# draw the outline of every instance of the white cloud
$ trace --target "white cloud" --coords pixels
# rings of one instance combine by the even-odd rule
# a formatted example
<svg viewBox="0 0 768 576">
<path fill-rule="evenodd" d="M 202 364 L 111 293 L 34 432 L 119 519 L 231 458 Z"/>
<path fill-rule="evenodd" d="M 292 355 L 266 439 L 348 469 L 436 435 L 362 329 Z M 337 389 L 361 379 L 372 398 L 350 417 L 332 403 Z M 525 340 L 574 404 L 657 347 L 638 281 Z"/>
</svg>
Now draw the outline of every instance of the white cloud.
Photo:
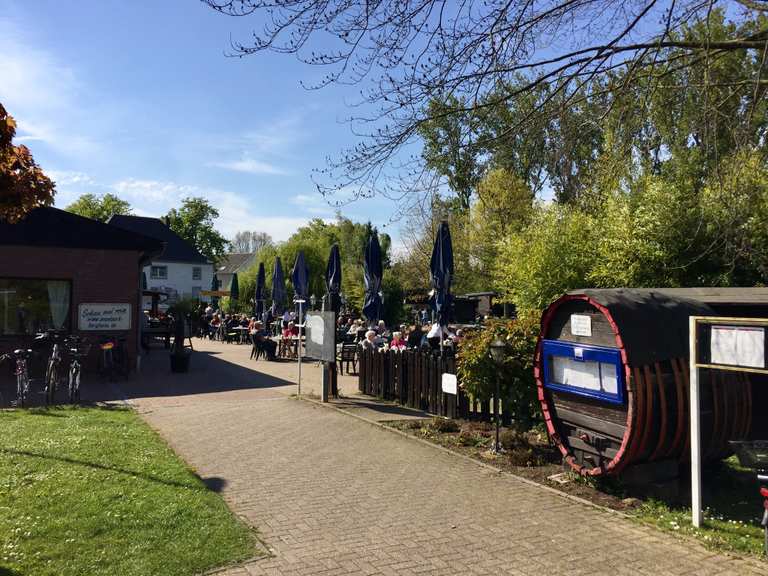
<svg viewBox="0 0 768 576">
<path fill-rule="evenodd" d="M 233 161 L 211 163 L 210 166 L 221 168 L 234 171 L 255 174 L 282 175 L 287 173 L 280 168 L 269 163 L 260 161 L 248 157 L 244 157 L 239 160 Z"/>
<path fill-rule="evenodd" d="M 168 181 L 134 178 L 130 178 L 114 183 L 109 189 L 131 203 L 133 213 L 140 216 L 159 217 L 166 213 L 172 208 L 178 207 L 184 197 L 205 197 L 220 214 L 215 223 L 216 229 L 227 238 L 232 238 L 236 232 L 243 230 L 256 230 L 268 233 L 277 241 L 287 240 L 298 228 L 307 224 L 310 220 L 310 216 L 263 216 L 256 211 L 253 199 L 246 195 L 230 191 L 213 188 L 208 188 Z"/>
<path fill-rule="evenodd" d="M 92 186 L 96 184 L 92 177 L 83 172 L 71 171 L 47 170 L 46 174 L 56 183 L 57 187 L 82 186 Z"/>
<path fill-rule="evenodd" d="M 110 186 L 115 192 L 130 201 L 137 202 L 149 202 L 172 206 L 178 203 L 182 197 L 193 195 L 200 190 L 197 187 L 189 185 L 181 185 L 173 182 L 130 178 L 116 183 Z"/>
<path fill-rule="evenodd" d="M 53 55 L 36 48 L 32 32 L 24 30 L 11 20 L 0 18 L 0 99 L 10 114 L 16 118 L 18 125 L 18 142 L 43 142 L 60 152 L 73 155 L 94 153 L 99 147 L 96 141 L 80 132 L 79 128 L 84 118 L 77 112 L 83 109 L 83 95 L 85 91 L 76 77 L 75 71 L 69 66 L 57 60 Z"/>
<path fill-rule="evenodd" d="M 318 215 L 333 216 L 335 212 L 333 208 L 327 203 L 322 195 L 318 193 L 313 195 L 307 194 L 301 194 L 294 196 L 290 199 L 290 203 L 300 208 L 307 213 Z"/>
</svg>

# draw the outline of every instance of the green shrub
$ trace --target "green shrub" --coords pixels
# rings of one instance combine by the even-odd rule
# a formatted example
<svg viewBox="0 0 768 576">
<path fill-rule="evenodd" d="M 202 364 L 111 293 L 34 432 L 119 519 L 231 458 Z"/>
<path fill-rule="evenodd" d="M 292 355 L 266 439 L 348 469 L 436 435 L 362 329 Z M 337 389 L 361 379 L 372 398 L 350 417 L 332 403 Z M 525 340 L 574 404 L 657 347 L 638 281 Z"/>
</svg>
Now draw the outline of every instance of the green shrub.
<svg viewBox="0 0 768 576">
<path fill-rule="evenodd" d="M 516 466 L 523 466 L 530 467 L 538 464 L 538 459 L 530 446 L 525 447 L 519 446 L 508 451 L 510 463 Z"/>
<path fill-rule="evenodd" d="M 536 343 L 539 332 L 540 313 L 535 311 L 521 313 L 516 320 L 499 320 L 486 322 L 485 329 L 472 332 L 463 341 L 457 358 L 457 370 L 462 389 L 472 397 L 485 402 L 495 393 L 496 378 L 501 377 L 501 396 L 515 426 L 521 430 L 528 430 L 539 416 L 539 407 L 533 370 L 533 363 Z M 507 344 L 507 354 L 500 369 L 490 356 L 490 345 L 497 337 L 503 339 Z"/>
<path fill-rule="evenodd" d="M 436 417 L 430 421 L 429 427 L 435 432 L 442 433 L 448 433 L 459 432 L 460 428 L 459 423 L 454 420 Z"/>
<path fill-rule="evenodd" d="M 505 429 L 500 434 L 500 442 L 503 448 L 507 450 L 511 450 L 519 447 L 524 448 L 530 448 L 530 444 L 526 435 L 516 429 Z"/>
</svg>

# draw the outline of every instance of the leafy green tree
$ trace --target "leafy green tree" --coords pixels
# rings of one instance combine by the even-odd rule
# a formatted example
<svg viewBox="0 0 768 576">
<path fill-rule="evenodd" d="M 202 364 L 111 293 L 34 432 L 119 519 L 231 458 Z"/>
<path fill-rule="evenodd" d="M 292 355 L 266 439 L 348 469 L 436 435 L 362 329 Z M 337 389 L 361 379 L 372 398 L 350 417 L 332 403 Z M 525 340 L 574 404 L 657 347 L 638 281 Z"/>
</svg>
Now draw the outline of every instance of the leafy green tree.
<svg viewBox="0 0 768 576">
<path fill-rule="evenodd" d="M 338 215 L 336 222 L 328 223 L 320 219 L 315 219 L 299 229 L 285 242 L 267 245 L 258 251 L 254 266 L 239 276 L 241 292 L 250 296 L 242 298 L 241 307 L 244 311 L 249 309 L 251 296 L 254 293 L 259 261 L 265 264 L 267 294 L 269 300 L 274 260 L 277 256 L 281 258 L 286 275 L 288 294 L 288 300 L 292 298 L 293 291 L 288 279 L 298 251 L 302 250 L 310 270 L 310 294 L 314 294 L 319 302 L 325 293 L 325 273 L 328 256 L 334 243 L 339 245 L 342 264 L 342 291 L 350 307 L 359 311 L 362 307 L 364 299 L 363 267 L 364 251 L 369 233 L 379 234 L 383 263 L 385 269 L 383 287 L 385 306 L 385 321 L 395 322 L 400 320 L 402 301 L 402 289 L 399 283 L 399 277 L 391 273 L 391 240 L 387 234 L 381 234 L 369 223 L 357 223 Z"/>
<path fill-rule="evenodd" d="M 215 264 L 226 254 L 229 244 L 225 237 L 215 230 L 214 221 L 220 214 L 204 197 L 189 197 L 182 200 L 182 206 L 178 209 L 174 208 L 169 211 L 165 217 L 168 226 L 184 239 L 194 245 L 201 254 Z"/>
<path fill-rule="evenodd" d="M 456 113 L 456 109 L 461 109 L 466 107 L 464 102 L 454 97 L 449 97 L 444 101 L 434 100 L 429 103 L 429 120 L 419 127 L 419 133 L 423 140 L 423 148 L 422 155 L 428 167 L 447 179 L 447 183 L 456 195 L 459 210 L 468 212 L 471 199 L 482 174 L 482 166 L 480 159 L 481 149 L 476 143 L 477 136 L 474 129 L 474 115 Z"/>
<path fill-rule="evenodd" d="M 38 206 L 50 206 L 53 202 L 53 197 L 55 193 L 55 185 L 35 162 L 29 149 L 23 145 L 14 146 L 12 142 L 16 132 L 16 122 L 0 103 L 0 219 L 10 222 L 15 222 L 23 218 L 26 213 Z"/>
<path fill-rule="evenodd" d="M 485 329 L 470 331 L 462 343 L 457 359 L 457 369 L 462 388 L 473 398 L 487 402 L 495 393 L 497 378 L 501 377 L 502 412 L 511 416 L 514 426 L 520 430 L 528 430 L 540 413 L 540 406 L 537 397 L 535 380 L 533 376 L 533 363 L 540 322 L 540 313 L 536 310 L 521 312 L 515 320 L 486 321 Z M 492 359 L 490 353 L 490 345 L 496 338 L 500 338 L 507 343 L 507 351 L 501 370 Z"/>
<path fill-rule="evenodd" d="M 588 278 L 596 256 L 595 227 L 595 218 L 574 207 L 553 204 L 537 208 L 530 223 L 523 231 L 509 234 L 500 241 L 498 259 L 493 269 L 496 286 L 503 298 L 513 302 L 521 309 L 543 309 L 553 300 L 568 290 L 589 287 Z"/>
<path fill-rule="evenodd" d="M 106 222 L 112 215 L 126 215 L 131 214 L 131 208 L 129 203 L 112 194 L 108 193 L 100 197 L 93 194 L 86 194 L 82 195 L 64 209 L 70 212 L 89 218 L 103 222 Z"/>
</svg>

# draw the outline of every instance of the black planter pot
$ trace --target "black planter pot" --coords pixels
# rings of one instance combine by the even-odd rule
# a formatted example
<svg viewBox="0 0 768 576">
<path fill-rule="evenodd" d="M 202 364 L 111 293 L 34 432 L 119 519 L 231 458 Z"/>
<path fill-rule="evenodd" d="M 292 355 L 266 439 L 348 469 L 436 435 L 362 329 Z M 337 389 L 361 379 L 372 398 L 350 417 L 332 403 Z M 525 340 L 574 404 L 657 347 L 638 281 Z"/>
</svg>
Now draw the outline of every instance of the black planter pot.
<svg viewBox="0 0 768 576">
<path fill-rule="evenodd" d="M 170 354 L 171 372 L 176 373 L 184 373 L 188 372 L 191 357 L 191 353 L 186 352 L 182 355 Z"/>
</svg>

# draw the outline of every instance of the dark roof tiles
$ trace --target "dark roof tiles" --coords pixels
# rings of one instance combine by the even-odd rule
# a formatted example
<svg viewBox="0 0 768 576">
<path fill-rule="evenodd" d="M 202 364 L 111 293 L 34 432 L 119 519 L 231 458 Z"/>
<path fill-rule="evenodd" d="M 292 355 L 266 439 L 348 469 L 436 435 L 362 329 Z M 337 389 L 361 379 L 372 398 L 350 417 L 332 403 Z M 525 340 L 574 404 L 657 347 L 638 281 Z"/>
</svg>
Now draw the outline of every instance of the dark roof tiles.
<svg viewBox="0 0 768 576">
<path fill-rule="evenodd" d="M 34 209 L 19 222 L 12 224 L 0 220 L 0 244 L 83 249 L 132 250 L 148 253 L 159 253 L 163 248 L 163 242 L 155 238 L 133 231 L 126 230 L 115 226 L 52 207 L 39 207 Z"/>
<path fill-rule="evenodd" d="M 127 215 L 113 215 L 107 223 L 120 228 L 145 235 L 165 242 L 165 250 L 155 259 L 161 261 L 170 261 L 192 263 L 208 263 L 207 259 L 192 245 L 183 239 L 161 220 L 157 218 Z"/>
</svg>

